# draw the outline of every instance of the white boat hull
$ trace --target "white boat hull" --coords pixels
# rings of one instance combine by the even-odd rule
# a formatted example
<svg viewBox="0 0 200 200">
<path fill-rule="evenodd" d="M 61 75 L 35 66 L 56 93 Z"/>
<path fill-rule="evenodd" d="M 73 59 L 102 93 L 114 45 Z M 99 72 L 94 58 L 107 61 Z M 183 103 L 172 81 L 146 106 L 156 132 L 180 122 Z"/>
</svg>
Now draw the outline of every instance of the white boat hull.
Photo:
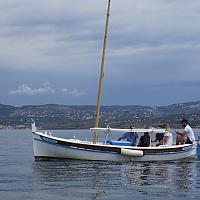
<svg viewBox="0 0 200 200">
<path fill-rule="evenodd" d="M 189 145 L 190 144 L 185 145 L 181 145 L 169 147 L 123 147 L 115 146 L 100 144 L 93 144 L 90 142 L 74 140 L 69 140 L 50 136 L 40 132 L 33 132 L 33 143 L 34 155 L 36 159 L 47 159 L 52 158 L 69 159 L 90 160 L 113 161 L 162 161 L 175 160 L 182 159 L 190 157 L 194 157 L 196 154 L 196 143 Z M 126 151 L 122 151 L 123 148 Z M 134 153 L 128 153 L 132 151 Z M 122 152 L 126 152 L 125 154 Z M 141 153 L 137 152 L 143 152 Z"/>
</svg>

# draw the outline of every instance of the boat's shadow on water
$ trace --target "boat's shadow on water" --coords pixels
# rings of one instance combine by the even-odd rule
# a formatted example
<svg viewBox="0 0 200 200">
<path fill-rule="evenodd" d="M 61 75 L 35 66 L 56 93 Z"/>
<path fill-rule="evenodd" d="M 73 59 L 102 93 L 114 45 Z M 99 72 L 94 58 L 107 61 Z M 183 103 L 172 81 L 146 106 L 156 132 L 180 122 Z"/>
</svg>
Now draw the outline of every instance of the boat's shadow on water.
<svg viewBox="0 0 200 200">
<path fill-rule="evenodd" d="M 67 160 L 58 160 L 42 162 L 33 162 L 33 186 L 42 190 L 59 189 L 61 193 L 75 198 L 76 197 L 80 196 L 84 198 L 95 199 L 99 199 L 117 194 L 117 199 L 122 198 L 128 198 L 128 194 L 134 192 L 135 196 L 152 195 L 157 198 L 171 198 L 182 196 L 189 196 L 189 191 L 198 189 L 200 183 L 199 178 L 198 170 L 200 167 L 199 161 L 192 159 L 189 160 L 185 159 L 185 160 L 165 162 L 119 162 L 89 161 Z"/>
</svg>

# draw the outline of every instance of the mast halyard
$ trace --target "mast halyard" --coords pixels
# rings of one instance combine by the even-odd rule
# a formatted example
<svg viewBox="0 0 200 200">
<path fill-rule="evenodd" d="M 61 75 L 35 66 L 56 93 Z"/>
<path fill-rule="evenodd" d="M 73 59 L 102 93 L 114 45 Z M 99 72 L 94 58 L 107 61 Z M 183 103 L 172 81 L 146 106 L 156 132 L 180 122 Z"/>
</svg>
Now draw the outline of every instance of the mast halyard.
<svg viewBox="0 0 200 200">
<path fill-rule="evenodd" d="M 101 96 L 102 92 L 102 86 L 104 74 L 104 69 L 105 57 L 107 41 L 108 29 L 108 25 L 110 13 L 110 10 L 111 0 L 108 0 L 107 14 L 105 30 L 104 40 L 103 47 L 102 57 L 101 68 L 99 83 L 98 94 L 97 102 L 96 115 L 95 128 L 98 128 L 99 126 L 100 109 Z M 97 141 L 97 137 L 98 137 L 96 132 L 94 132 L 93 138 L 93 142 L 95 145 Z"/>
</svg>

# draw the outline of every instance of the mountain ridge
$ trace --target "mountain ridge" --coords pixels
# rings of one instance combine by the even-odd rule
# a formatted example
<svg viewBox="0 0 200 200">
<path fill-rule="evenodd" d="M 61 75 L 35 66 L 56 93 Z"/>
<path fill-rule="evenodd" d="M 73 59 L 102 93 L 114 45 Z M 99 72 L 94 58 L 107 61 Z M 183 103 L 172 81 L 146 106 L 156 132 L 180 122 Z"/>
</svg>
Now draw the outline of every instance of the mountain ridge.
<svg viewBox="0 0 200 200">
<path fill-rule="evenodd" d="M 30 128 L 30 119 L 33 118 L 37 122 L 37 126 L 41 129 L 72 129 L 89 128 L 94 126 L 96 109 L 96 106 L 92 105 L 69 105 L 55 104 L 33 105 L 26 105 L 18 107 L 13 106 L 9 105 L 0 104 L 0 128 Z M 167 106 L 157 106 L 123 105 L 118 105 L 102 106 L 101 111 L 100 126 L 104 127 L 109 124 L 111 127 L 126 128 L 132 125 L 136 127 L 143 127 L 156 126 L 161 123 L 169 123 L 171 127 L 176 128 L 180 128 L 179 122 L 181 118 L 187 118 L 192 126 L 199 128 L 200 126 L 200 101 L 193 102 L 188 102 L 172 104 Z"/>
</svg>

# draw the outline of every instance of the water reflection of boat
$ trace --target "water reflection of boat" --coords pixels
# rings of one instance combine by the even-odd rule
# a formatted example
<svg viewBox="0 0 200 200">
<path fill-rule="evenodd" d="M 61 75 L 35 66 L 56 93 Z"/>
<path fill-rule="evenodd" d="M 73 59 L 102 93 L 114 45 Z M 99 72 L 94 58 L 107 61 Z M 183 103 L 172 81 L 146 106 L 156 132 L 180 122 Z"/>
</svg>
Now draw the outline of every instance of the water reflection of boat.
<svg viewBox="0 0 200 200">
<path fill-rule="evenodd" d="M 63 195 L 64 199 L 68 198 L 69 199 L 73 199 L 76 197 L 83 199 L 89 199 L 93 200 L 98 199 L 105 195 L 105 191 L 104 184 L 106 184 L 107 189 L 110 185 L 112 188 L 113 180 L 112 176 L 110 181 L 109 177 L 109 173 L 114 174 L 109 168 L 109 164 L 105 169 L 105 163 L 94 162 L 90 163 L 82 161 L 70 160 L 71 161 L 41 162 L 35 162 L 33 165 L 33 178 L 32 176 L 33 184 L 33 190 L 38 191 L 37 194 L 40 194 L 40 191 L 48 191 L 43 196 L 43 198 L 48 199 L 48 198 L 52 199 L 52 195 L 54 195 L 56 200 L 57 194 L 55 196 L 55 189 L 59 191 L 59 196 Z"/>
<path fill-rule="evenodd" d="M 162 163 L 162 167 L 160 167 L 160 163 L 151 163 L 146 162 L 142 163 L 138 163 L 137 165 L 130 164 L 122 167 L 121 171 L 123 182 L 123 184 L 127 185 L 129 187 L 135 187 L 136 185 L 143 186 L 154 186 L 165 185 L 171 182 L 172 178 L 172 165 L 168 163 Z"/>
<path fill-rule="evenodd" d="M 192 198 L 199 196 L 199 162 L 191 159 L 188 161 L 158 162 L 139 162 L 135 163 L 129 162 L 122 163 L 118 162 L 103 162 L 95 161 L 91 162 L 74 160 L 69 160 L 50 162 L 37 162 L 33 163 L 32 185 L 34 191 L 37 191 L 35 198 L 50 199 L 62 196 L 62 199 L 74 199 L 89 199 L 93 200 L 98 199 L 129 199 L 133 196 L 142 199 L 147 199 L 151 198 L 156 199 L 189 199 L 192 195 Z"/>
<path fill-rule="evenodd" d="M 117 131 L 121 133 L 128 132 L 138 132 L 163 133 L 166 131 L 163 129 L 119 129 L 103 128 L 99 128 L 100 102 L 102 90 L 102 83 L 104 75 L 104 63 L 107 39 L 108 28 L 108 24 L 110 11 L 110 6 L 111 0 L 108 0 L 108 5 L 104 41 L 102 59 L 100 78 L 99 85 L 97 106 L 95 128 L 91 129 L 93 132 L 93 142 L 77 140 L 73 139 L 64 139 L 52 136 L 43 132 L 36 131 L 35 123 L 33 121 L 32 125 L 33 141 L 34 155 L 36 159 L 47 158 L 62 158 L 69 159 L 92 160 L 97 160 L 120 161 L 142 161 L 171 160 L 175 160 L 190 157 L 196 155 L 196 143 L 192 144 L 187 144 L 174 146 L 146 147 L 133 147 L 128 144 L 124 142 L 119 142 L 115 141 L 110 144 L 107 143 L 107 138 L 108 134 L 112 132 Z M 102 142 L 97 142 L 97 131 L 106 131 L 106 139 Z"/>
<path fill-rule="evenodd" d="M 177 162 L 175 167 L 175 171 L 174 177 L 176 177 L 174 181 L 175 181 L 175 185 L 180 188 L 184 189 L 188 189 L 192 187 L 192 185 L 195 185 L 197 173 L 197 163 L 195 162 L 188 162 L 184 161 L 186 162 Z"/>
<path fill-rule="evenodd" d="M 140 163 L 129 163 L 125 165 L 121 165 L 121 172 L 120 170 L 121 175 L 122 183 L 127 190 L 134 190 L 134 194 L 136 195 L 136 192 L 140 193 L 149 197 L 153 194 L 156 199 L 176 199 L 180 199 L 180 195 L 186 199 L 194 192 L 197 187 L 197 197 L 198 195 L 198 162 L 191 159 L 189 162 L 185 160 L 186 161 L 166 162 L 156 162 L 146 163 L 148 162 Z"/>
</svg>

